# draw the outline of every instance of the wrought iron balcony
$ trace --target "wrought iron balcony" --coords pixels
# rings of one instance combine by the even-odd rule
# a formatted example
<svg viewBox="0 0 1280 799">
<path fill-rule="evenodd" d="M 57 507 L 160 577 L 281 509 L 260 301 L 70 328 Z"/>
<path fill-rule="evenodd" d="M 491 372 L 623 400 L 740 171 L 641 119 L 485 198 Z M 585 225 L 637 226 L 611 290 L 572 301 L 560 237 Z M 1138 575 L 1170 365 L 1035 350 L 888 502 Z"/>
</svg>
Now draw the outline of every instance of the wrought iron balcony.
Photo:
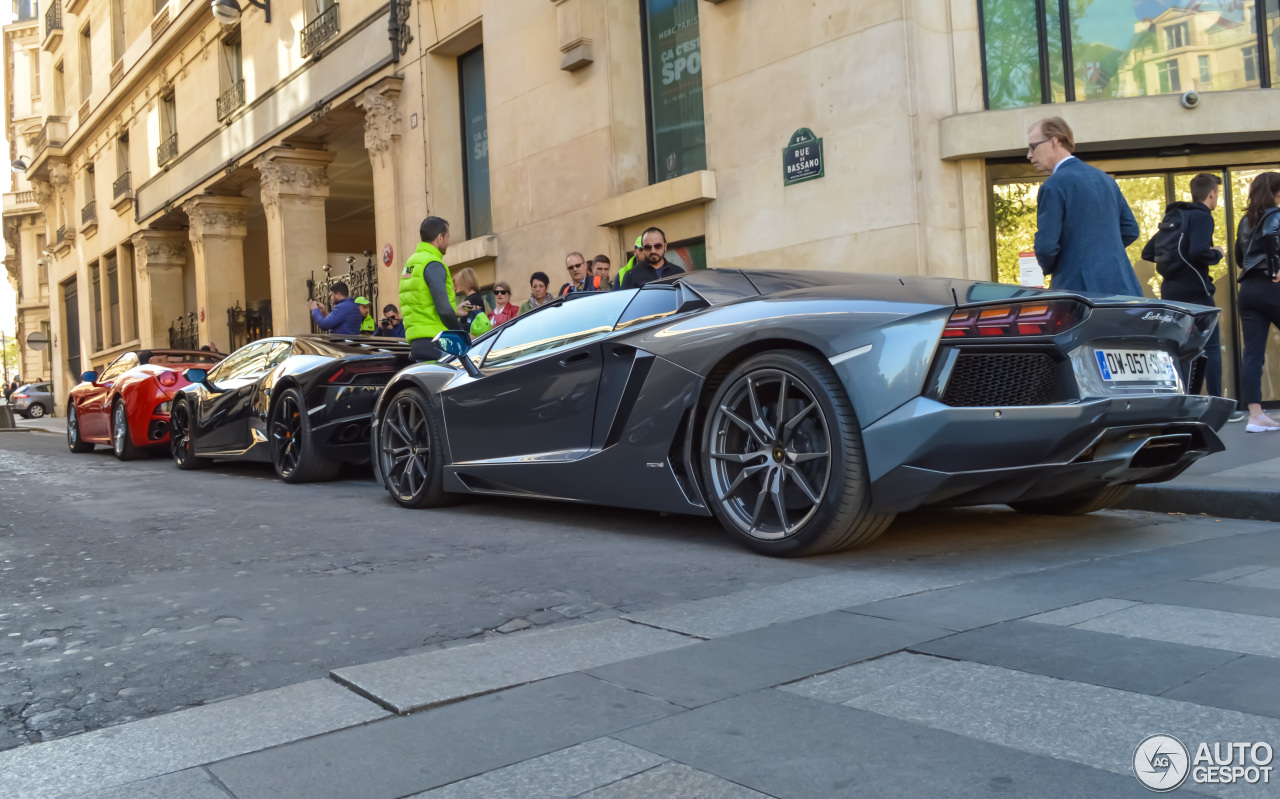
<svg viewBox="0 0 1280 799">
<path fill-rule="evenodd" d="M 64 225 L 57 229 L 55 236 L 55 243 L 60 244 L 66 240 L 66 226 Z"/>
<path fill-rule="evenodd" d="M 305 58 L 314 53 L 325 42 L 337 35 L 340 31 L 339 18 L 339 4 L 335 2 L 302 29 L 301 36 L 301 56 Z"/>
<path fill-rule="evenodd" d="M 131 172 L 125 172 L 118 177 L 113 183 L 113 198 L 119 198 L 131 190 Z"/>
<path fill-rule="evenodd" d="M 87 205 L 83 207 L 81 216 L 82 220 L 82 224 L 87 224 L 96 219 L 96 201 L 90 201 Z"/>
<path fill-rule="evenodd" d="M 162 166 L 175 158 L 178 154 L 178 141 L 177 134 L 175 133 L 157 147 L 157 164 Z"/>
<path fill-rule="evenodd" d="M 53 30 L 62 30 L 62 23 L 61 4 L 60 0 L 51 0 L 50 5 L 45 14 L 45 37 L 47 38 Z"/>
<path fill-rule="evenodd" d="M 239 80 L 217 98 L 217 114 L 219 121 L 223 120 L 236 109 L 244 105 L 245 101 L 245 85 L 243 80 Z"/>
</svg>

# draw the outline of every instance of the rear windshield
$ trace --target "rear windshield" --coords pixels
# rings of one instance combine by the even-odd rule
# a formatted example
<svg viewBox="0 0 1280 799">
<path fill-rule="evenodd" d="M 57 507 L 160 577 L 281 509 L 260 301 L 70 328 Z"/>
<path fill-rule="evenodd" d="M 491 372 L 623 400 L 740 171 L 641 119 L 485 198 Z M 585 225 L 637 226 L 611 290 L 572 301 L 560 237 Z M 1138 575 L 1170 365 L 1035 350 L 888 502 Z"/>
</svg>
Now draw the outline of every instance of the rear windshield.
<svg viewBox="0 0 1280 799">
<path fill-rule="evenodd" d="M 222 360 L 222 356 L 218 354 L 200 353 L 191 353 L 189 354 L 157 354 L 150 357 L 147 364 L 160 365 L 185 364 L 214 364 Z"/>
</svg>

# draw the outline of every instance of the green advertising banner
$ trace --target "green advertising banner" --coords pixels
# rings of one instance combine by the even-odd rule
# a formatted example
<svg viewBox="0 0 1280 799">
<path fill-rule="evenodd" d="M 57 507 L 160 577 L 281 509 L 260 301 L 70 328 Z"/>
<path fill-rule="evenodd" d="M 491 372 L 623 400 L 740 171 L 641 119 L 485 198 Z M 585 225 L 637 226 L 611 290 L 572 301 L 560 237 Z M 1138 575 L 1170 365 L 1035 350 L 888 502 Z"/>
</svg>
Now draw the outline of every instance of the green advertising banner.
<svg viewBox="0 0 1280 799">
<path fill-rule="evenodd" d="M 698 9 L 699 0 L 647 0 L 645 7 L 646 41 L 648 49 L 651 123 L 651 144 L 656 180 L 661 181 L 706 168 L 705 136 Z"/>
</svg>

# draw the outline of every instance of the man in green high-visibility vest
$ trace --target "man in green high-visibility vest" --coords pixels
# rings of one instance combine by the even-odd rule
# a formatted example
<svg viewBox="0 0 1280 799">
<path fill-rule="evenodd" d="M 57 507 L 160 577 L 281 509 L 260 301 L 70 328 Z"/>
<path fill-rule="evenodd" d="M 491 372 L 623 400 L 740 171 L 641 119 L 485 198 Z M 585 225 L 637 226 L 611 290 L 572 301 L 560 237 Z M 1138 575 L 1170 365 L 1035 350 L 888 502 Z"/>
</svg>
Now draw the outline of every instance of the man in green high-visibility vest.
<svg viewBox="0 0 1280 799">
<path fill-rule="evenodd" d="M 405 264 L 399 287 L 401 309 L 406 338 L 410 344 L 412 357 L 417 361 L 437 360 L 444 354 L 433 341 L 435 336 L 447 330 L 464 331 L 458 312 L 456 294 L 451 274 L 442 261 L 449 244 L 449 223 L 440 217 L 426 217 L 420 227 L 421 242 Z"/>
<path fill-rule="evenodd" d="M 641 256 L 643 236 L 638 236 L 635 242 L 632 255 L 625 265 L 619 270 L 619 274 L 613 279 L 612 288 L 615 290 L 621 288 L 621 284 L 627 273 L 635 266 L 637 259 Z"/>
</svg>

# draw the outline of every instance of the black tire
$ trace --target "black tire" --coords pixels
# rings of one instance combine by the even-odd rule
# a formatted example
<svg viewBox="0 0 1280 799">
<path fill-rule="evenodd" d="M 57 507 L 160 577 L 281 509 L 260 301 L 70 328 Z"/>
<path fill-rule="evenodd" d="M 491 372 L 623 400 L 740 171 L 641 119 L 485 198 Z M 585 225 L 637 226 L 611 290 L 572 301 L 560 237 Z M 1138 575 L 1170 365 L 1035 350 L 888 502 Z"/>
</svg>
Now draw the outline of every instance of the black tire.
<svg viewBox="0 0 1280 799">
<path fill-rule="evenodd" d="M 212 460 L 198 457 L 195 453 L 194 440 L 191 433 L 192 423 L 191 412 L 186 402 L 176 401 L 170 415 L 170 451 L 176 466 L 181 470 L 198 470 L 212 466 Z"/>
<path fill-rule="evenodd" d="M 28 419 L 36 419 L 43 418 L 47 413 L 46 409 L 42 403 L 33 403 L 23 412 L 25 417 Z"/>
<path fill-rule="evenodd" d="M 889 526 L 895 515 L 871 512 L 870 483 L 859 427 L 853 407 L 832 368 L 825 360 L 804 351 L 778 350 L 755 355 L 733 369 L 718 388 L 704 419 L 700 458 L 701 471 L 709 505 L 725 529 L 747 547 L 762 554 L 783 557 L 805 556 L 851 549 L 874 540 Z"/>
<path fill-rule="evenodd" d="M 74 403 L 68 403 L 66 431 L 67 442 L 70 452 L 79 454 L 92 452 L 94 448 L 93 443 L 83 441 L 80 437 L 78 426 L 78 416 Z"/>
<path fill-rule="evenodd" d="M 113 404 L 112 415 L 112 450 L 116 458 L 122 461 L 136 460 L 144 455 L 145 451 L 138 448 L 133 444 L 128 425 L 127 408 L 122 400 L 118 400 Z"/>
<path fill-rule="evenodd" d="M 378 471 L 388 492 L 397 503 L 406 508 L 435 508 L 454 504 L 462 497 L 443 488 L 444 459 L 442 427 L 437 413 L 418 389 L 405 388 L 391 398 L 381 416 L 373 449 Z"/>
<path fill-rule="evenodd" d="M 1083 515 L 1112 507 L 1130 494 L 1134 490 L 1134 485 L 1115 485 L 1099 489 L 1043 499 L 1031 500 L 1009 503 L 1010 507 L 1021 513 L 1032 514 L 1067 516 Z"/>
<path fill-rule="evenodd" d="M 313 441 L 309 416 L 302 393 L 297 388 L 288 388 L 278 395 L 272 407 L 269 419 L 268 428 L 271 444 L 272 462 L 278 476 L 287 483 L 318 482 L 332 480 L 338 473 L 340 463 L 322 456 L 317 452 Z"/>
</svg>

